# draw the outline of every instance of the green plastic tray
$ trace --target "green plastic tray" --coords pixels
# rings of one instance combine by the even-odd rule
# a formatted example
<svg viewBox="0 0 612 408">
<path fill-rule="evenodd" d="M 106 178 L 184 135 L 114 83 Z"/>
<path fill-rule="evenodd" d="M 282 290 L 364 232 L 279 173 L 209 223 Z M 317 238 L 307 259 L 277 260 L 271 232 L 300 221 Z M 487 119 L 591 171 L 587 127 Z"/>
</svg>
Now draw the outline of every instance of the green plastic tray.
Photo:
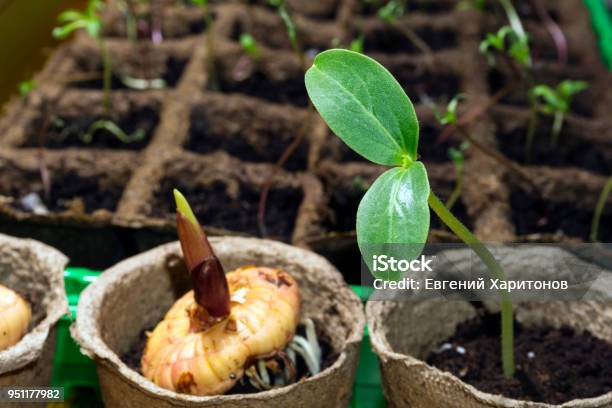
<svg viewBox="0 0 612 408">
<path fill-rule="evenodd" d="M 612 14 L 606 7 L 605 0 L 583 0 L 590 13 L 593 29 L 598 38 L 598 42 L 602 59 L 608 68 L 612 70 Z"/>
<path fill-rule="evenodd" d="M 82 354 L 70 335 L 69 327 L 76 316 L 78 300 L 81 292 L 101 274 L 98 272 L 82 268 L 67 268 L 65 272 L 65 283 L 71 315 L 62 317 L 58 325 L 56 350 L 53 367 L 52 386 L 64 387 L 66 400 L 69 406 L 84 407 L 91 407 L 102 406 L 97 375 L 94 362 Z M 382 392 L 380 374 L 377 359 L 371 348 L 367 328 L 361 346 L 359 363 L 353 393 L 352 408 L 370 408 L 387 407 Z M 354 290 L 365 303 L 369 293 L 368 288 L 353 286 Z"/>
</svg>

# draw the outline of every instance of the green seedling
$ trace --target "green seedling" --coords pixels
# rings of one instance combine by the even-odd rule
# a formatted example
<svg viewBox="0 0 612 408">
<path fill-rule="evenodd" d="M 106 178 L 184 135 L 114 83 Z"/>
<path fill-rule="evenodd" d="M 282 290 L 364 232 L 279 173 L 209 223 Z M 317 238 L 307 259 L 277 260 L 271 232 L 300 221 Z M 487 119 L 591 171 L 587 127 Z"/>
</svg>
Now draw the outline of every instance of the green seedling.
<svg viewBox="0 0 612 408">
<path fill-rule="evenodd" d="M 304 55 L 301 44 L 298 37 L 296 26 L 290 14 L 287 9 L 285 0 L 268 0 L 268 4 L 276 9 L 278 14 L 284 23 L 291 46 L 294 53 L 298 59 L 302 68 L 306 70 L 306 64 Z"/>
<path fill-rule="evenodd" d="M 204 22 L 207 29 L 206 38 L 206 66 L 210 87 L 215 90 L 219 88 L 216 69 L 215 54 L 215 44 L 213 23 L 213 15 L 210 9 L 209 0 L 191 0 L 192 4 L 198 6 L 202 11 L 204 18 Z"/>
<path fill-rule="evenodd" d="M 468 140 L 463 141 L 459 147 L 457 148 L 452 147 L 448 149 L 448 154 L 455 167 L 456 177 L 455 187 L 445 204 L 447 209 L 451 210 L 454 205 L 461 195 L 463 187 L 464 171 L 464 153 L 470 146 L 469 137 Z M 444 126 L 451 125 L 456 126 L 458 121 L 457 110 L 459 101 L 465 97 L 461 94 L 453 97 L 447 106 L 444 114 L 440 114 L 434 107 L 434 113 L 439 123 Z"/>
<path fill-rule="evenodd" d="M 104 3 L 100 0 L 89 0 L 87 8 L 85 12 L 74 10 L 67 10 L 59 15 L 58 20 L 61 25 L 53 29 L 53 37 L 60 39 L 64 39 L 77 30 L 84 29 L 91 37 L 97 41 L 102 55 L 103 69 L 103 91 L 104 95 L 103 99 L 105 114 L 110 115 L 110 95 L 111 89 L 112 67 L 110 54 L 105 41 L 102 36 L 102 23 L 100 13 Z"/>
<path fill-rule="evenodd" d="M 266 236 L 265 217 L 267 198 L 275 176 L 280 170 L 291 156 L 299 147 L 306 136 L 309 129 L 311 120 L 315 110 L 309 101 L 304 119 L 294 139 L 291 143 L 283 152 L 275 164 L 265 181 L 261 189 L 259 199 L 257 216 L 258 226 L 262 236 Z M 286 7 L 285 0 L 268 0 L 268 4 L 276 9 L 286 28 L 288 37 L 290 41 L 292 49 L 298 60 L 301 68 L 306 71 L 306 61 L 297 32 L 294 22 Z"/>
<path fill-rule="evenodd" d="M 405 14 L 406 10 L 405 1 L 391 0 L 380 8 L 377 13 L 378 17 L 382 20 L 388 22 L 393 22 L 399 19 Z"/>
<path fill-rule="evenodd" d="M 399 31 L 416 47 L 426 56 L 429 64 L 433 64 L 432 50 L 424 40 L 413 30 L 405 24 L 400 24 L 399 19 L 405 15 L 406 11 L 406 0 L 392 0 L 378 8 L 377 17 L 390 26 Z"/>
<path fill-rule="evenodd" d="M 101 119 L 91 124 L 86 133 L 82 134 L 80 137 L 81 141 L 86 144 L 90 144 L 93 140 L 94 134 L 100 130 L 105 130 L 110 133 L 123 143 L 127 144 L 137 142 L 143 140 L 146 135 L 144 129 L 138 129 L 131 134 L 128 134 L 124 131 L 116 124 L 112 120 Z"/>
<path fill-rule="evenodd" d="M 461 100 L 465 99 L 465 95 L 460 94 L 453 97 L 449 103 L 448 103 L 444 114 L 440 114 L 438 110 L 433 105 L 433 111 L 436 118 L 439 123 L 444 126 L 449 125 L 457 125 L 458 120 L 457 111 L 458 105 Z"/>
<path fill-rule="evenodd" d="M 527 143 L 527 153 L 530 149 L 537 124 L 537 115 L 540 113 L 553 116 L 554 118 L 550 136 L 550 143 L 551 147 L 557 147 L 559 136 L 562 130 L 565 117 L 571 110 L 571 104 L 573 99 L 576 94 L 588 88 L 589 84 L 583 81 L 564 80 L 554 88 L 547 85 L 538 85 L 533 87 L 530 91 L 530 98 L 532 106 L 532 119 L 528 128 Z"/>
<path fill-rule="evenodd" d="M 353 39 L 350 43 L 348 49 L 354 52 L 363 53 L 364 53 L 364 44 L 365 38 L 364 34 L 360 34 L 360 35 Z"/>
<path fill-rule="evenodd" d="M 598 234 L 601 217 L 606 203 L 612 192 L 612 175 L 607 181 L 599 197 L 594 214 L 592 221 L 590 235 L 589 237 L 592 242 L 597 242 L 598 238 Z"/>
<path fill-rule="evenodd" d="M 364 193 L 368 190 L 369 186 L 369 185 L 363 177 L 358 175 L 353 178 L 352 183 L 351 183 L 354 190 L 359 192 Z"/>
<path fill-rule="evenodd" d="M 460 144 L 459 148 L 450 147 L 448 150 L 448 154 L 455 167 L 456 177 L 455 187 L 444 205 L 450 211 L 460 197 L 462 193 L 464 182 L 464 168 L 465 158 L 464 153 L 470 146 L 469 141 L 465 141 Z"/>
<path fill-rule="evenodd" d="M 36 81 L 32 79 L 24 81 L 23 81 L 18 84 L 18 90 L 20 95 L 23 100 L 25 100 L 28 96 L 37 86 L 38 85 Z"/>
<path fill-rule="evenodd" d="M 527 37 L 522 37 L 517 34 L 511 26 L 505 26 L 499 29 L 497 33 L 487 33 L 484 40 L 480 44 L 480 52 L 485 55 L 490 65 L 495 65 L 496 61 L 495 54 L 497 53 L 508 56 L 511 60 L 516 62 L 521 67 L 528 67 L 531 63 L 529 46 Z"/>
<path fill-rule="evenodd" d="M 240 37 L 240 43 L 243 49 L 249 56 L 255 60 L 258 60 L 260 56 L 260 52 L 259 48 L 255 39 L 251 34 L 247 33 L 243 33 Z"/>
<path fill-rule="evenodd" d="M 461 239 L 475 251 L 495 278 L 505 281 L 505 274 L 491 253 L 445 206 L 430 189 L 426 167 L 418 159 L 418 142 L 419 126 L 413 104 L 395 78 L 380 64 L 367 56 L 346 50 L 335 49 L 323 52 L 316 57 L 305 78 L 306 87 L 312 102 L 333 132 L 353 150 L 368 160 L 380 165 L 392 166 L 373 183 L 360 203 L 357 214 L 357 241 L 363 257 L 367 260 L 372 259 L 371 247 L 387 244 L 412 244 L 421 250 L 411 251 L 410 256 L 418 257 L 429 235 L 430 209 Z M 502 329 L 501 343 L 503 371 L 508 378 L 512 377 L 515 372 L 513 342 L 513 305 L 508 293 L 503 291 L 501 303 Z"/>
</svg>

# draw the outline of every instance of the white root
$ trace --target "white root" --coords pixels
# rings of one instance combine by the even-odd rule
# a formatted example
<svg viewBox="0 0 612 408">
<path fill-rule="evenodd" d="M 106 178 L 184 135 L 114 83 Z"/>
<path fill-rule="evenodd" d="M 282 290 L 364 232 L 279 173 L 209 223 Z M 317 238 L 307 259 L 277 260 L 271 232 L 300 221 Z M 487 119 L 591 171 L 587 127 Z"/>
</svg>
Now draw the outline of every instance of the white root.
<svg viewBox="0 0 612 408">
<path fill-rule="evenodd" d="M 305 319 L 300 323 L 304 324 L 306 337 L 296 334 L 285 350 L 286 357 L 283 375 L 274 375 L 274 386 L 281 386 L 290 383 L 292 380 L 291 370 L 287 363 L 292 364 L 294 368 L 297 363 L 297 358 L 298 354 L 302 358 L 306 365 L 310 375 L 316 375 L 321 371 L 322 351 L 317 336 L 314 324 L 311 319 Z M 257 361 L 256 366 L 247 372 L 252 385 L 259 389 L 270 389 L 272 386 L 272 380 L 264 359 Z"/>
</svg>

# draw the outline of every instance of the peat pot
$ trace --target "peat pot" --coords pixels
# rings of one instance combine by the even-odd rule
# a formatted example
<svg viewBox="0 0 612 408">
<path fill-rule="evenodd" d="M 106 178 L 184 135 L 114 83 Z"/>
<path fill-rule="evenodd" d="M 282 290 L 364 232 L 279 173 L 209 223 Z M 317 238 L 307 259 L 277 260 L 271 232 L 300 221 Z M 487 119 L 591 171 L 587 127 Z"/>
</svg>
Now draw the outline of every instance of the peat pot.
<svg viewBox="0 0 612 408">
<path fill-rule="evenodd" d="M 507 408 L 542 408 L 551 407 L 576 408 L 595 408 L 612 407 L 612 392 L 593 398 L 569 401 L 562 405 L 552 405 L 512 399 L 480 391 L 451 374 L 429 365 L 424 361 L 437 346 L 453 335 L 458 325 L 476 316 L 476 309 L 467 301 L 450 301 L 438 298 L 418 301 L 369 301 L 366 310 L 372 345 L 381 363 L 384 391 L 390 407 L 433 408 L 453 407 L 480 408 L 502 407 Z M 548 326 L 555 327 L 568 326 L 578 331 L 587 330 L 597 337 L 612 343 L 612 304 L 592 301 L 547 301 L 549 302 L 519 303 L 515 305 L 516 320 L 525 326 Z"/>
<path fill-rule="evenodd" d="M 323 258 L 308 251 L 277 242 L 252 238 L 221 237 L 209 239 L 227 272 L 244 265 L 260 265 L 284 269 L 299 282 L 302 305 L 302 316 L 312 318 L 321 337 L 329 344 L 335 359 L 327 368 L 317 375 L 294 384 L 264 392 L 203 397 L 176 393 L 159 387 L 131 368 L 121 359 L 138 340 L 144 330 L 148 330 L 159 322 L 176 299 L 191 288 L 189 276 L 183 263 L 179 242 L 170 243 L 128 259 L 105 271 L 97 281 L 89 286 L 80 297 L 78 318 L 72 328 L 72 333 L 84 353 L 93 358 L 96 362 L 103 399 L 108 407 L 271 407 L 341 407 L 349 404 L 365 320 L 360 301 L 345 283 L 337 270 Z"/>
<path fill-rule="evenodd" d="M 0 352 L 0 387 L 16 386 L 27 387 L 46 387 L 50 386 L 55 346 L 55 325 L 62 315 L 68 313 L 68 305 L 64 287 L 64 268 L 68 260 L 62 253 L 37 241 L 26 239 L 20 239 L 0 234 L 0 283 L 18 293 L 29 302 L 32 312 L 32 319 L 28 331 L 18 343 Z"/>
</svg>

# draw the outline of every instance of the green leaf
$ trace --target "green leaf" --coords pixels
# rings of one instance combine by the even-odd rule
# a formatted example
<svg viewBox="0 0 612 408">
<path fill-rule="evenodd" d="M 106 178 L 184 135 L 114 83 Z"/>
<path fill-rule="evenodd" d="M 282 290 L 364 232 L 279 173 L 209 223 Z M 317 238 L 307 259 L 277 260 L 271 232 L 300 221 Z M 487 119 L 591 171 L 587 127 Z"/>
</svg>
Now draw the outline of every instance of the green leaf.
<svg viewBox="0 0 612 408">
<path fill-rule="evenodd" d="M 559 83 L 556 89 L 558 94 L 569 101 L 575 94 L 587 89 L 589 87 L 589 83 L 585 81 L 564 80 L 560 83 Z"/>
<path fill-rule="evenodd" d="M 425 167 L 422 162 L 416 162 L 406 168 L 396 167 L 391 169 L 382 174 L 372 185 L 363 198 L 357 212 L 357 238 L 360 250 L 364 259 L 371 270 L 371 256 L 385 253 L 390 255 L 399 251 L 402 259 L 413 259 L 420 255 L 428 236 L 430 220 L 430 213 L 428 205 L 428 199 L 430 188 Z M 398 279 L 400 276 L 385 276 L 389 279 Z M 405 244 L 400 246 L 395 244 Z"/>
<path fill-rule="evenodd" d="M 306 87 L 312 102 L 333 132 L 351 148 L 370 161 L 384 165 L 403 165 L 417 160 L 418 134 L 419 128 L 413 105 L 408 97 L 394 77 L 380 64 L 367 56 L 347 50 L 333 49 L 319 54 L 306 74 Z"/>
<path fill-rule="evenodd" d="M 66 11 L 61 13 L 58 17 L 58 22 L 62 23 L 66 23 L 83 19 L 85 18 L 84 14 L 76 10 L 68 10 Z"/>
</svg>

